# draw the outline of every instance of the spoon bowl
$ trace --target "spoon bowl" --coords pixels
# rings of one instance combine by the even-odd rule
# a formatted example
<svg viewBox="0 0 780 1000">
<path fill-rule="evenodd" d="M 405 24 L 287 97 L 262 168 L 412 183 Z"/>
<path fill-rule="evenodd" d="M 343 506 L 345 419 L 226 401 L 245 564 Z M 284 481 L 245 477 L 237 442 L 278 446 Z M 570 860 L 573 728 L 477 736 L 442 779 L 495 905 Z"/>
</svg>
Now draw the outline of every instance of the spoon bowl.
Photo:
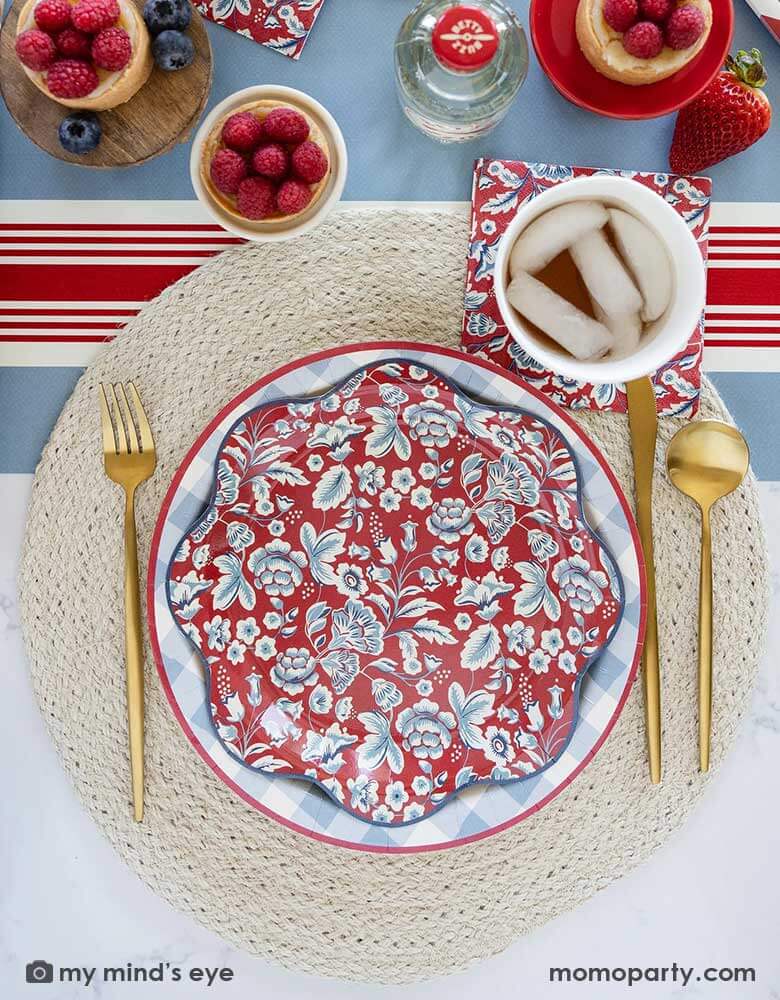
<svg viewBox="0 0 780 1000">
<path fill-rule="evenodd" d="M 675 434 L 667 448 L 667 470 L 670 479 L 678 490 L 693 500 L 699 507 L 702 515 L 699 596 L 699 754 L 701 771 L 708 771 L 710 758 L 712 690 L 712 568 L 710 510 L 716 501 L 737 489 L 747 473 L 749 465 L 749 448 L 742 435 L 733 427 L 719 421 L 707 420 L 690 423 Z"/>
<path fill-rule="evenodd" d="M 740 432 L 730 425 L 714 420 L 692 422 L 675 434 L 667 449 L 667 468 L 670 479 L 678 490 L 692 499 L 704 510 L 709 508 L 719 499 L 734 491 L 745 477 L 749 464 L 749 448 Z"/>
</svg>

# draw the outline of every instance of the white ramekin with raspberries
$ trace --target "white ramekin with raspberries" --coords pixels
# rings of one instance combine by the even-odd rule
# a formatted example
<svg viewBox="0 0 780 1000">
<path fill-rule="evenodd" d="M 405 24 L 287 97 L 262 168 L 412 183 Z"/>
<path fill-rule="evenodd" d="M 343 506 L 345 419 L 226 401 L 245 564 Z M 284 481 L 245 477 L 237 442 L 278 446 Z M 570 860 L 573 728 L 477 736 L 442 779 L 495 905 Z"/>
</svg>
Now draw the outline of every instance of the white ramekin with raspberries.
<svg viewBox="0 0 780 1000">
<path fill-rule="evenodd" d="M 202 124 L 193 141 L 190 164 L 191 180 L 197 196 L 220 226 L 241 236 L 257 242 L 284 240 L 301 235 L 320 223 L 341 197 L 347 173 L 347 151 L 341 130 L 329 112 L 311 97 L 295 89 L 279 86 L 257 86 L 238 91 L 216 106 Z"/>
</svg>

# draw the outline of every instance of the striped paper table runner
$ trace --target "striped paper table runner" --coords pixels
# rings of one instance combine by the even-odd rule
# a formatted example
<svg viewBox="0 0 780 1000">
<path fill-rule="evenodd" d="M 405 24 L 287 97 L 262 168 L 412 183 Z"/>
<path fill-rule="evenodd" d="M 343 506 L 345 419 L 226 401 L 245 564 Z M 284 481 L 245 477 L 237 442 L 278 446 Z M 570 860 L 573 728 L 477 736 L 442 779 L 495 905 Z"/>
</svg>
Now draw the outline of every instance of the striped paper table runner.
<svg viewBox="0 0 780 1000">
<path fill-rule="evenodd" d="M 142 306 L 164 288 L 226 248 L 242 242 L 213 223 L 196 202 L 149 201 L 83 202 L 22 201 L 1 203 L 0 220 L 0 366 L 84 366 Z M 719 371 L 780 372 L 780 203 L 715 203 L 712 208 L 704 368 Z M 354 210 L 361 204 L 353 202 L 340 207 L 344 211 Z"/>
</svg>

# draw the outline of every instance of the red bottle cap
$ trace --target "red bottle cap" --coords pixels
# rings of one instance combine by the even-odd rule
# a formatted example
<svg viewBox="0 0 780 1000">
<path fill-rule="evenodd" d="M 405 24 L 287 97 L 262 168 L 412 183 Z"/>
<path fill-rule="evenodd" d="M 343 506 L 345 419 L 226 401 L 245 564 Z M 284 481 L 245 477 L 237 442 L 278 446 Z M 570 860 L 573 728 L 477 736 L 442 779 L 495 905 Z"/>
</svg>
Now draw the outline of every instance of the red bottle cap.
<svg viewBox="0 0 780 1000">
<path fill-rule="evenodd" d="M 456 5 L 443 12 L 433 29 L 432 44 L 434 53 L 439 62 L 451 69 L 463 71 L 473 71 L 486 65 L 496 54 L 499 42 L 498 32 L 494 22 L 483 9 L 474 6 Z"/>
</svg>

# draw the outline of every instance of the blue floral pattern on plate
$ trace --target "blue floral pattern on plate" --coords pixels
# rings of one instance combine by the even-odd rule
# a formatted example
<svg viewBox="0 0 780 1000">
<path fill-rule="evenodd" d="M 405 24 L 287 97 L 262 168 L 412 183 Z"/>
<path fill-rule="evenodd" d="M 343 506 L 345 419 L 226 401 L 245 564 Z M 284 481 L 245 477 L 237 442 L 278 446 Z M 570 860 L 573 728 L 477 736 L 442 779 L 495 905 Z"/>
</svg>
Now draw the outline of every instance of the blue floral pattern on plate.
<svg viewBox="0 0 780 1000">
<path fill-rule="evenodd" d="M 567 444 L 553 427 L 523 411 L 477 405 L 430 369 L 400 361 L 360 370 L 323 398 L 285 401 L 250 412 L 230 431 L 220 451 L 212 502 L 181 544 L 170 570 L 168 592 L 175 618 L 208 664 L 213 722 L 226 749 L 246 765 L 315 781 L 346 809 L 376 824 L 414 823 L 468 784 L 520 780 L 547 768 L 562 754 L 574 728 L 581 677 L 621 620 L 622 586 L 614 562 L 584 522 L 576 465 Z"/>
</svg>

